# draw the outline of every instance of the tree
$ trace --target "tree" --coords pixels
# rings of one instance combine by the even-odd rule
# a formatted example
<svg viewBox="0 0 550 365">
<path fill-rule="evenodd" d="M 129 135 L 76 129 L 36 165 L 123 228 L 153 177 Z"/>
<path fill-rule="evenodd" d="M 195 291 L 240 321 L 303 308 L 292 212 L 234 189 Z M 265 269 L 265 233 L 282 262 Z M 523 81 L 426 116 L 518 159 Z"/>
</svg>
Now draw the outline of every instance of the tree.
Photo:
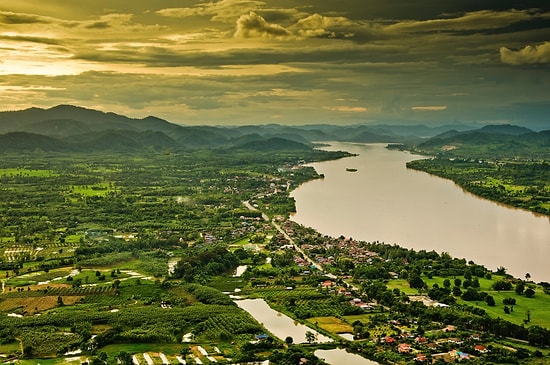
<svg viewBox="0 0 550 365">
<path fill-rule="evenodd" d="M 409 284 L 411 288 L 421 289 L 426 287 L 426 285 L 419 275 L 415 274 L 411 274 L 409 277 Z"/>
<path fill-rule="evenodd" d="M 531 277 L 530 273 L 526 273 L 525 276 L 526 281 L 528 281 L 532 278 Z"/>
<path fill-rule="evenodd" d="M 288 345 L 292 345 L 293 343 L 293 338 L 291 336 L 287 336 L 285 339 L 286 344 Z"/>
<path fill-rule="evenodd" d="M 311 343 L 315 342 L 315 334 L 312 332 L 311 331 L 307 331 L 305 334 L 306 341 L 310 344 L 313 344 Z"/>
<path fill-rule="evenodd" d="M 496 304 L 494 299 L 491 295 L 487 295 L 485 298 L 486 303 L 490 306 L 495 306 L 495 304 Z"/>
<path fill-rule="evenodd" d="M 530 298 L 534 297 L 535 293 L 535 292 L 532 288 L 528 288 L 524 291 L 524 295 L 528 298 Z"/>
<path fill-rule="evenodd" d="M 444 278 L 443 285 L 445 288 L 449 288 L 451 287 L 451 283 L 450 280 L 446 278 L 445 280 Z"/>
<path fill-rule="evenodd" d="M 524 290 L 525 290 L 525 286 L 523 282 L 519 282 L 516 286 L 515 290 L 516 294 L 520 295 L 523 294 Z"/>
<path fill-rule="evenodd" d="M 64 304 L 63 300 L 61 296 L 58 296 L 57 299 L 57 306 L 59 307 L 64 306 Z"/>
<path fill-rule="evenodd" d="M 504 280 L 500 280 L 493 283 L 492 288 L 497 291 L 506 290 L 511 290 L 512 288 L 512 284 L 508 281 Z"/>
<path fill-rule="evenodd" d="M 34 349 L 32 345 L 26 345 L 23 349 L 23 356 L 27 358 L 31 358 L 33 357 Z"/>
<path fill-rule="evenodd" d="M 498 275 L 502 275 L 502 276 L 506 275 L 506 273 L 507 269 L 505 267 L 501 266 L 497 268 L 496 274 Z"/>
<path fill-rule="evenodd" d="M 132 359 L 132 355 L 124 351 L 121 351 L 116 357 L 118 364 L 123 365 L 131 365 L 133 364 Z"/>
</svg>

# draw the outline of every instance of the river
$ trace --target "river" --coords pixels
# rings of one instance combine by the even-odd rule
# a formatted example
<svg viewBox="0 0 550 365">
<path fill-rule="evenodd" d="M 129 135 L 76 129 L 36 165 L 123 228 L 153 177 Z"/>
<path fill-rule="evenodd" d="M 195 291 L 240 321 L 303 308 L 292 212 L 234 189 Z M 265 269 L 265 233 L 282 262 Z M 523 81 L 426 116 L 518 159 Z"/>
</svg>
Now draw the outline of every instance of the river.
<svg viewBox="0 0 550 365">
<path fill-rule="evenodd" d="M 282 340 L 289 336 L 293 338 L 294 343 L 306 343 L 306 332 L 312 332 L 315 336 L 315 342 L 320 343 L 332 342 L 332 339 L 302 324 L 295 321 L 291 318 L 273 309 L 262 299 L 245 299 L 234 301 L 238 306 L 246 311 L 250 314 L 260 323 L 275 336 Z"/>
<path fill-rule="evenodd" d="M 312 164 L 318 173 L 324 174 L 325 178 L 307 182 L 291 193 L 296 201 L 297 212 L 291 219 L 296 222 L 313 228 L 321 233 L 335 237 L 343 236 L 366 241 L 378 241 L 414 249 L 449 253 L 454 257 L 469 259 L 494 271 L 502 265 L 511 274 L 522 279 L 528 272 L 535 281 L 550 281 L 550 266 L 547 261 L 550 256 L 550 218 L 504 206 L 475 196 L 464 191 L 451 181 L 406 168 L 405 163 L 422 157 L 399 151 L 387 150 L 383 144 L 370 144 L 334 143 L 325 149 L 349 151 L 359 156 Z M 357 172 L 348 172 L 345 168 L 354 168 Z"/>
</svg>

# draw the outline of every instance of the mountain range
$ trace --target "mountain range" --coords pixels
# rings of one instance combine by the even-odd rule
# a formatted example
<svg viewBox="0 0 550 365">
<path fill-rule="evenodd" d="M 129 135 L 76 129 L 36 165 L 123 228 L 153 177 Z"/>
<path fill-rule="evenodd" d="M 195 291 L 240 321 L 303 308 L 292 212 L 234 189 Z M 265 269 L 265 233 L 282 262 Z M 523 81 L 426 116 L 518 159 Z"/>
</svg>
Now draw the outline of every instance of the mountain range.
<svg viewBox="0 0 550 365">
<path fill-rule="evenodd" d="M 48 109 L 33 108 L 12 112 L 0 112 L 0 152 L 44 151 L 53 152 L 85 152 L 98 151 L 129 152 L 150 149 L 160 151 L 205 148 L 238 148 L 260 150 L 293 149 L 311 148 L 316 141 L 340 141 L 364 143 L 403 143 L 433 148 L 451 143 L 483 143 L 488 141 L 518 139 L 536 140 L 541 144 L 548 143 L 548 132 L 535 132 L 527 128 L 510 125 L 489 125 L 482 127 L 462 124 L 434 127 L 422 125 L 370 125 L 362 124 L 342 126 L 321 124 L 298 126 L 279 125 L 275 124 L 244 126 L 189 126 L 177 124 L 152 116 L 141 119 L 136 119 L 113 113 L 107 113 L 91 109 L 68 105 L 61 105 Z"/>
</svg>

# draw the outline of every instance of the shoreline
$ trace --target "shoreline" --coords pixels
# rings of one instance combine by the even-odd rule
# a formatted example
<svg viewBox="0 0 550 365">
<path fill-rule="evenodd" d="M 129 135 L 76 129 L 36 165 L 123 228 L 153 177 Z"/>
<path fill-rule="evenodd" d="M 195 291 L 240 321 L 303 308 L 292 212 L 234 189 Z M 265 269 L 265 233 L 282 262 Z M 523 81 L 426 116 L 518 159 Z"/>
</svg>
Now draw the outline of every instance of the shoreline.
<svg viewBox="0 0 550 365">
<path fill-rule="evenodd" d="M 510 260 L 498 261 L 496 258 L 493 263 L 489 263 L 483 258 L 487 257 L 489 248 L 497 244 L 500 241 L 493 240 L 492 246 L 482 247 L 480 246 L 474 251 L 465 252 L 465 248 L 460 247 L 464 245 L 452 246 L 454 248 L 460 248 L 457 253 L 445 246 L 434 246 L 433 244 L 429 245 L 429 240 L 417 239 L 417 243 L 413 240 L 398 240 L 392 239 L 388 240 L 387 237 L 381 236 L 366 237 L 357 233 L 357 229 L 355 227 L 353 231 L 346 231 L 346 227 L 351 226 L 351 224 L 340 225 L 337 223 L 330 223 L 328 227 L 332 226 L 334 228 L 325 228 L 318 226 L 324 221 L 329 221 L 329 218 L 322 220 L 315 218 L 310 218 L 307 220 L 301 219 L 300 214 L 315 214 L 311 207 L 305 212 L 300 210 L 297 192 L 305 186 L 305 183 L 293 189 L 290 193 L 296 203 L 296 212 L 290 213 L 289 218 L 292 221 L 306 227 L 311 227 L 322 234 L 333 237 L 337 237 L 341 235 L 348 237 L 355 237 L 362 241 L 369 242 L 382 241 L 389 245 L 396 244 L 401 247 L 405 247 L 416 251 L 421 250 L 434 250 L 439 253 L 450 252 L 453 257 L 459 258 L 464 257 L 468 260 L 473 260 L 495 270 L 500 267 L 503 266 L 512 271 L 512 276 L 521 278 L 522 276 L 521 272 L 526 269 L 513 269 L 514 265 L 510 265 Z M 519 214 L 526 214 L 537 219 L 543 219 L 547 217 L 544 215 L 539 215 L 527 210 L 515 207 L 511 207 L 475 194 L 463 188 L 454 181 L 450 179 L 426 172 L 426 171 L 409 168 L 407 170 L 413 171 L 419 174 L 423 173 L 433 179 L 444 181 L 452 186 L 452 189 L 457 189 L 460 193 L 472 197 L 475 201 L 486 202 L 489 206 L 489 210 L 493 212 L 494 208 L 490 208 L 490 206 L 507 209 L 508 213 L 512 212 L 516 212 Z M 316 183 L 316 180 L 309 180 L 308 184 L 317 184 L 314 189 L 318 192 L 322 190 L 321 186 L 326 185 L 326 183 Z M 308 165 L 316 169 L 317 174 L 327 174 L 327 170 L 319 170 L 317 163 L 309 164 Z M 537 277 L 539 281 L 548 281 L 550 278 L 543 274 L 537 274 L 532 277 Z M 330 166 L 333 180 L 334 178 L 334 174 L 340 174 L 338 167 Z M 333 147 L 329 150 L 344 150 L 341 146 L 333 144 L 327 147 Z M 534 247 L 538 247 L 538 241 L 522 241 Z M 314 198 L 313 192 L 309 192 L 306 196 L 309 201 L 318 198 Z M 324 203 L 323 209 L 335 210 L 331 204 L 330 207 Z M 484 248 L 481 256 L 480 256 L 473 253 L 479 252 L 479 248 Z M 456 236 L 452 232 L 457 229 L 456 228 L 447 233 L 453 235 L 454 239 L 457 240 Z M 405 151 L 403 152 L 409 155 L 416 156 L 409 151 Z M 365 171 L 365 167 L 358 166 L 361 172 Z M 492 235 L 495 233 L 489 233 L 492 231 L 488 231 L 483 235 Z M 320 194 L 327 194 L 331 195 L 330 192 L 320 192 Z M 513 226 L 507 225 L 508 229 L 513 229 Z M 349 163 L 342 163 L 336 166 L 347 164 L 349 167 Z M 330 163 L 335 161 L 324 161 L 324 163 Z M 363 147 L 366 144 L 356 144 Z M 328 185 L 330 186 L 334 185 L 334 181 Z M 419 241 L 425 247 L 420 247 Z M 425 158 L 425 156 L 417 155 L 421 158 Z M 543 232 L 546 232 L 546 226 L 543 222 L 545 229 Z M 447 246 L 451 247 L 451 243 L 447 243 Z M 345 169 L 341 174 L 346 174 Z M 349 208 L 353 211 L 354 207 L 353 206 Z M 325 180 L 332 177 L 329 175 Z M 357 176 L 354 174 L 347 174 L 348 175 Z M 311 201 L 308 205 L 314 204 Z M 500 218 L 500 212 L 496 211 L 499 215 Z M 542 225 L 539 221 L 538 226 Z M 428 244 L 424 245 L 425 240 Z M 319 224 L 314 224 L 313 222 L 317 222 Z M 528 251 L 532 251 L 532 249 L 527 249 Z M 502 250 L 499 250 L 502 256 Z M 354 215 L 361 214 L 358 212 Z M 530 218 L 522 219 L 523 220 L 527 220 Z M 547 220 L 542 221 L 547 223 Z M 336 233 L 333 229 L 336 228 Z M 376 144 L 379 146 L 382 144 Z"/>
</svg>

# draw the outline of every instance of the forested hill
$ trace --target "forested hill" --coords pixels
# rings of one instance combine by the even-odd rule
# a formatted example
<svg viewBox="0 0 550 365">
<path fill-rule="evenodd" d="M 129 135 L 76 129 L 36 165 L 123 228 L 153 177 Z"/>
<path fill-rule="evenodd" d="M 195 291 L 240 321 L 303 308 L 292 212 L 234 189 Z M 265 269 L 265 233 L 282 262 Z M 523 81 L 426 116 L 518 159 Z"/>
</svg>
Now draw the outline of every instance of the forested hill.
<svg viewBox="0 0 550 365">
<path fill-rule="evenodd" d="M 422 152 L 432 154 L 441 154 L 458 157 L 487 158 L 530 158 L 550 160 L 550 130 L 535 132 L 526 128 L 510 125 L 493 125 L 474 130 L 461 132 L 455 131 L 450 131 L 434 137 L 417 145 L 416 148 Z"/>
<path fill-rule="evenodd" d="M 126 116 L 68 105 L 61 105 L 48 109 L 31 108 L 25 110 L 9 112 L 0 112 L 0 152 L 37 151 L 58 151 L 77 152 L 100 151 L 116 151 L 121 152 L 148 149 L 164 150 L 210 148 L 224 148 L 265 149 L 312 146 L 312 141 L 343 141 L 368 143 L 379 142 L 417 143 L 423 140 L 418 136 L 434 136 L 452 128 L 463 130 L 472 129 L 469 125 L 457 125 L 442 127 L 430 127 L 419 125 L 354 125 L 339 126 L 319 124 L 315 125 L 291 126 L 272 124 L 263 124 L 247 126 L 194 126 L 175 124 L 159 118 L 151 116 L 141 119 L 130 118 Z M 289 142 L 297 142 L 303 145 L 293 144 Z M 282 144 L 281 139 L 288 141 Z"/>
<path fill-rule="evenodd" d="M 467 154 L 482 151 L 491 154 L 503 153 L 524 155 L 528 152 L 548 151 L 550 146 L 549 132 L 535 132 L 527 128 L 511 125 L 488 125 L 481 128 L 471 125 L 460 124 L 432 127 L 421 125 L 374 125 L 370 124 L 344 125 L 328 125 L 320 124 L 296 126 L 265 124 L 245 126 L 194 126 L 175 124 L 153 116 L 140 119 L 69 105 L 61 105 L 48 109 L 33 108 L 12 112 L 0 112 L 0 152 L 42 151 L 53 152 L 84 152 L 97 151 L 130 152 L 150 149 L 158 151 L 209 148 L 237 148 L 263 150 L 290 148 L 294 149 L 311 148 L 316 141 L 339 141 L 363 143 L 402 143 L 415 146 L 430 153 L 453 150 Z"/>
</svg>

